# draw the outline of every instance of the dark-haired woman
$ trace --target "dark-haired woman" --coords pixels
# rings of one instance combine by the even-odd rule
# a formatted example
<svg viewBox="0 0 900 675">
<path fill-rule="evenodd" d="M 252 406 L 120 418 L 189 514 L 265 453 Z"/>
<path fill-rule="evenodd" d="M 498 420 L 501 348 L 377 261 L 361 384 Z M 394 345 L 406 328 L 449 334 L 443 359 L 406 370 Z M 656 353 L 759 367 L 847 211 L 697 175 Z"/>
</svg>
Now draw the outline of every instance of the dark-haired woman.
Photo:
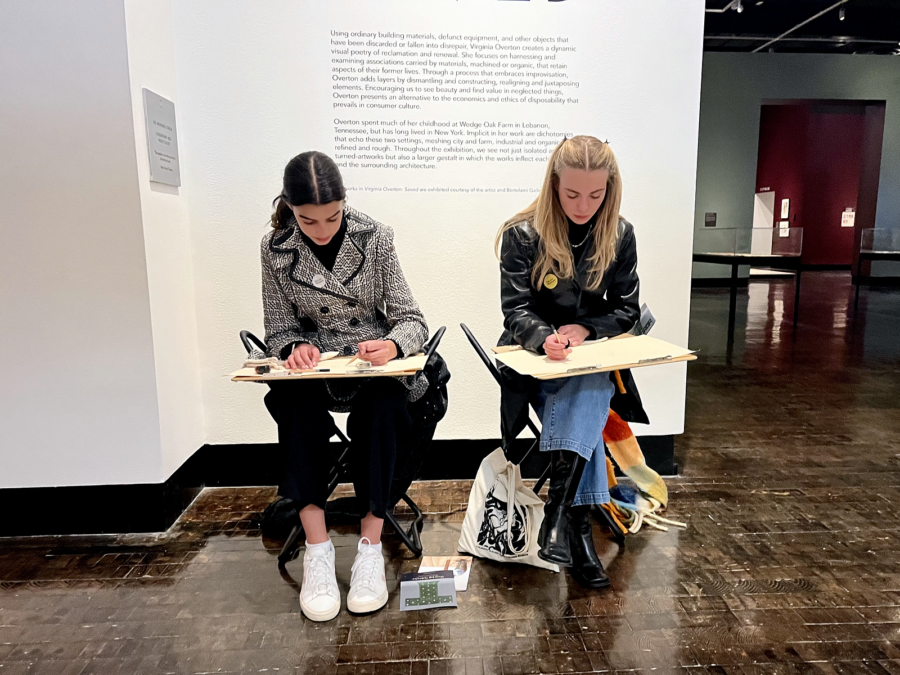
<svg viewBox="0 0 900 675">
<path fill-rule="evenodd" d="M 271 230 L 262 240 L 263 303 L 268 355 L 284 359 L 288 368 L 316 368 L 321 352 L 338 351 L 379 365 L 418 352 L 427 338 L 427 325 L 401 270 L 390 228 L 345 205 L 346 192 L 337 165 L 320 152 L 306 152 L 292 159 L 285 168 L 282 193 L 276 198 Z M 382 608 L 388 599 L 380 538 L 398 446 L 411 426 L 406 404 L 419 398 L 427 388 L 427 380 L 421 377 L 312 380 L 273 383 L 264 401 L 278 425 L 279 442 L 286 455 L 286 472 L 278 494 L 299 501 L 301 521 L 307 538 L 300 605 L 304 614 L 314 621 L 327 621 L 340 611 L 340 595 L 335 576 L 335 552 L 325 524 L 329 461 L 328 444 L 334 428 L 332 411 L 349 411 L 348 432 L 351 439 L 353 481 L 361 518 L 361 537 L 353 566 L 347 604 L 350 612 L 367 613 Z"/>
<path fill-rule="evenodd" d="M 501 261 L 501 299 L 505 330 L 499 344 L 516 345 L 559 361 L 585 340 L 616 336 L 630 331 L 639 317 L 636 243 L 633 227 L 618 214 L 623 184 L 614 155 L 609 145 L 587 135 L 561 141 L 551 156 L 539 196 L 532 205 L 503 224 L 496 241 Z M 612 373 L 598 373 L 543 381 L 521 376 L 504 367 L 501 409 L 505 438 L 514 438 L 524 426 L 530 400 L 542 419 L 540 450 L 551 452 L 551 471 L 545 515 L 539 535 L 539 558 L 568 568 L 582 586 L 604 588 L 611 583 L 596 553 L 589 518 L 590 506 L 610 501 L 602 434 L 611 406 L 625 421 L 648 422 L 629 371 L 622 371 L 619 382 Z"/>
</svg>

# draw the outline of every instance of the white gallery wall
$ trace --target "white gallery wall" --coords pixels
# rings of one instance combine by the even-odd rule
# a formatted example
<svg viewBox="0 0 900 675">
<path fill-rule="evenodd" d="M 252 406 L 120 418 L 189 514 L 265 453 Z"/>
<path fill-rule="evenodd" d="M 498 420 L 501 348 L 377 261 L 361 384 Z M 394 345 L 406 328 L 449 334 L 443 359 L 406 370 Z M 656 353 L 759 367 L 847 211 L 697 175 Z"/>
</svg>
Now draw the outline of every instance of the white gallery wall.
<svg viewBox="0 0 900 675">
<path fill-rule="evenodd" d="M 335 120 L 386 119 L 530 122 L 561 132 L 593 134 L 610 141 L 619 159 L 626 189 L 621 211 L 637 229 L 642 296 L 659 319 L 655 335 L 683 345 L 687 344 L 690 265 L 702 42 L 703 2 L 585 0 L 513 2 L 487 0 L 418 2 L 397 0 L 376 3 L 353 1 L 248 3 L 223 1 L 173 0 L 180 129 L 188 157 L 184 175 L 193 237 L 198 329 L 208 443 L 273 442 L 276 431 L 263 406 L 261 386 L 231 383 L 224 377 L 244 356 L 237 332 L 244 328 L 261 333 L 259 242 L 266 231 L 271 202 L 280 190 L 283 167 L 291 157 L 310 148 L 335 153 Z M 438 428 L 438 438 L 498 438 L 499 391 L 457 326 L 465 321 L 486 346 L 494 345 L 502 330 L 498 265 L 491 246 L 500 223 L 531 202 L 544 174 L 545 162 L 485 162 L 442 162 L 435 170 L 344 168 L 351 204 L 394 228 L 401 264 L 432 328 L 449 327 L 440 349 L 451 369 L 449 414 Z M 332 31 L 434 35 L 566 37 L 578 50 L 567 56 L 570 77 L 578 80 L 577 105 L 433 102 L 416 109 L 335 109 Z M 683 431 L 685 371 L 683 364 L 635 372 L 653 425 L 634 428 L 637 433 L 670 434 Z M 422 192 L 432 188 L 518 190 L 523 192 Z"/>
<path fill-rule="evenodd" d="M 178 103 L 171 4 L 169 0 L 125 0 L 132 113 L 137 160 L 137 176 L 140 193 L 157 386 L 160 431 L 161 480 L 166 479 L 205 442 L 204 417 L 202 406 L 191 239 L 186 193 L 183 188 L 150 182 L 146 127 L 142 91 L 146 88 L 175 103 L 177 117 Z M 190 159 L 183 149 L 179 154 L 182 166 Z"/>
<path fill-rule="evenodd" d="M 29 374 L 5 382 L 0 399 L 0 488 L 164 482 L 204 442 L 189 224 L 181 190 L 150 183 L 141 90 L 145 86 L 168 98 L 177 98 L 170 3 L 91 0 L 77 3 L 41 0 L 31 3 L 0 3 L 0 186 L 0 350 L 10 358 L 20 359 Z"/>
<path fill-rule="evenodd" d="M 642 295 L 659 320 L 654 334 L 680 344 L 687 342 L 691 245 L 702 42 L 703 2 L 585 0 L 510 2 L 491 0 L 268 2 L 185 0 L 37 0 L 0 4 L 0 313 L 0 350 L 35 365 L 27 377 L 5 382 L 0 403 L 0 487 L 163 482 L 203 444 L 274 442 L 276 429 L 262 406 L 263 386 L 228 382 L 227 376 L 245 356 L 237 335 L 244 327 L 261 333 L 259 245 L 288 159 L 313 147 L 334 155 L 343 146 L 334 125 L 392 119 L 406 123 L 479 124 L 482 144 L 501 123 L 529 129 L 532 160 L 503 161 L 481 149 L 467 161 L 442 161 L 411 169 L 343 165 L 351 204 L 394 228 L 401 262 L 432 329 L 449 326 L 441 348 L 452 372 L 450 413 L 438 429 L 438 438 L 497 438 L 499 391 L 457 327 L 464 320 L 488 347 L 501 333 L 498 266 L 491 247 L 499 224 L 532 201 L 544 171 L 546 153 L 564 134 L 589 133 L 609 140 L 618 155 L 626 186 L 622 212 L 637 228 Z M 544 49 L 568 88 L 539 94 L 540 102 L 458 101 L 448 92 L 414 108 L 334 108 L 337 94 L 332 31 L 464 36 L 477 42 L 467 59 L 487 62 L 486 38 Z M 183 186 L 150 184 L 141 90 L 145 87 L 175 102 Z M 637 433 L 674 434 L 683 431 L 685 368 L 682 363 L 635 373 L 653 424 Z M 410 50 L 426 42 L 403 38 Z"/>
<path fill-rule="evenodd" d="M 0 397 L 0 487 L 154 482 L 162 475 L 151 321 L 129 83 L 124 7 L 121 0 L 77 2 L 43 0 L 35 3 L 0 2 L 0 247 L 0 354 L 20 361 L 27 374 L 4 380 Z"/>
</svg>

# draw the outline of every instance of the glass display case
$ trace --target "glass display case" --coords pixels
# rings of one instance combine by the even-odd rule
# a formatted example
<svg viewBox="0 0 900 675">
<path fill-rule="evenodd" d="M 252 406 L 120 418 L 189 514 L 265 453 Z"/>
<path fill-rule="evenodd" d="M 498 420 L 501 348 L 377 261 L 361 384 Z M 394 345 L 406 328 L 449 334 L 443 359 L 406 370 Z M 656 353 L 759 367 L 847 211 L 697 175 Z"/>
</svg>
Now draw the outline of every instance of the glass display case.
<svg viewBox="0 0 900 675">
<path fill-rule="evenodd" d="M 704 228 L 695 232 L 694 250 L 695 254 L 705 254 L 746 257 L 759 256 L 769 257 L 774 256 L 799 257 L 802 251 L 803 227 L 777 227 L 729 228 Z"/>
<path fill-rule="evenodd" d="M 736 300 L 740 267 L 749 266 L 792 271 L 795 289 L 793 325 L 796 329 L 798 318 L 802 269 L 801 260 L 803 237 L 803 228 L 789 226 L 786 220 L 773 227 L 730 228 L 705 228 L 695 231 L 693 262 L 726 265 L 731 266 L 728 333 L 729 346 L 733 342 L 736 311 Z"/>
<path fill-rule="evenodd" d="M 900 228 L 867 228 L 861 230 L 860 248 L 860 252 L 873 253 L 900 253 Z"/>
<path fill-rule="evenodd" d="M 871 283 L 870 271 L 866 271 L 866 276 L 864 276 L 864 263 L 875 263 L 880 261 L 889 262 L 900 262 L 900 228 L 865 228 L 861 230 L 860 247 L 857 258 L 854 282 L 856 286 L 854 307 L 854 311 L 858 310 L 860 290 L 860 286 L 864 283 Z"/>
</svg>

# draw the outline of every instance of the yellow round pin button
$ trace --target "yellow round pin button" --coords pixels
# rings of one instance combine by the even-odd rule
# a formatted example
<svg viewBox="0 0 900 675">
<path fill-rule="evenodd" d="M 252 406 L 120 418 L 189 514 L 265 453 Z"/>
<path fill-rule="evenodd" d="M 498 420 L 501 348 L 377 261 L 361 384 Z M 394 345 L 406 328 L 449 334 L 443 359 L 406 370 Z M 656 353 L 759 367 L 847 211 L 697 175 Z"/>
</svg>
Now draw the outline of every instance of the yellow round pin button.
<svg viewBox="0 0 900 675">
<path fill-rule="evenodd" d="M 547 288 L 552 290 L 557 286 L 558 282 L 558 278 L 551 273 L 544 277 L 543 285 Z"/>
</svg>

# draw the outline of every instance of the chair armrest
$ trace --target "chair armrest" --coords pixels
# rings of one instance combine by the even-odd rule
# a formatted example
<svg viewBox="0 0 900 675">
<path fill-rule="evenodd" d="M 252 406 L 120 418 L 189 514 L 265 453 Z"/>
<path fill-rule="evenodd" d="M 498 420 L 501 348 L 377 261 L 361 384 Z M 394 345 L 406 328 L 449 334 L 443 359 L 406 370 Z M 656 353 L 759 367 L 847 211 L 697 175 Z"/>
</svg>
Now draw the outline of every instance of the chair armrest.
<svg viewBox="0 0 900 675">
<path fill-rule="evenodd" d="M 240 339 L 246 350 L 249 355 L 253 350 L 254 346 L 264 353 L 267 352 L 267 345 L 253 334 L 246 330 L 242 330 L 240 333 Z"/>
</svg>

